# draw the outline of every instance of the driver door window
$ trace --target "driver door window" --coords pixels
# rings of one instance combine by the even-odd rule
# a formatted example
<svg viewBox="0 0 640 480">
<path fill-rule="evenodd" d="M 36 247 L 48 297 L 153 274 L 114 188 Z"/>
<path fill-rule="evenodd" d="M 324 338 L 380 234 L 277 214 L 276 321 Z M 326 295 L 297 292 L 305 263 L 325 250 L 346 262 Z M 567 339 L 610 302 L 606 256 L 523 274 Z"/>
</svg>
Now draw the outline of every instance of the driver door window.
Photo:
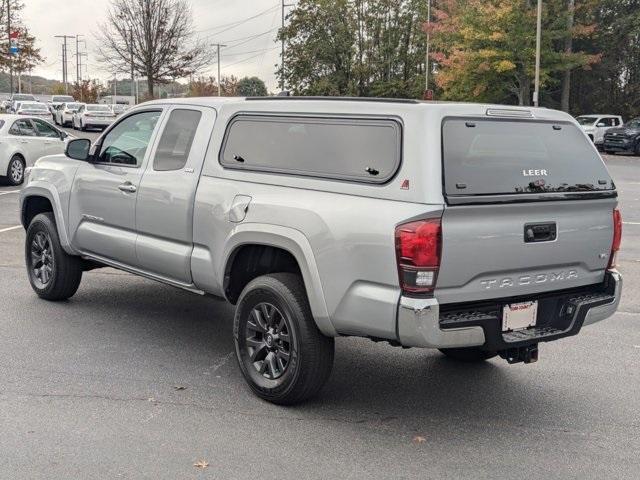
<svg viewBox="0 0 640 480">
<path fill-rule="evenodd" d="M 102 142 L 99 155 L 96 163 L 100 163 L 135 168 L 139 168 L 145 156 L 151 137 L 161 113 L 158 111 L 144 112 L 130 116 L 123 120 L 107 133 Z"/>
</svg>

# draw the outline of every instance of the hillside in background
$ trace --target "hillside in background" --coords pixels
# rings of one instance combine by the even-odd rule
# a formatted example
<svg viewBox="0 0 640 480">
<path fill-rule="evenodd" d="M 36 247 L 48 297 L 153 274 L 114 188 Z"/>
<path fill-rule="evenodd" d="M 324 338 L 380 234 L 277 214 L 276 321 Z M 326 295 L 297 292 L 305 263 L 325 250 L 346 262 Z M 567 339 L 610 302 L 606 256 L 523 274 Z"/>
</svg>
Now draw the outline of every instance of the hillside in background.
<svg viewBox="0 0 640 480">
<path fill-rule="evenodd" d="M 22 92 L 45 95 L 52 95 L 56 89 L 56 93 L 61 93 L 63 88 L 62 82 L 58 80 L 53 80 L 38 76 L 31 76 L 22 76 Z M 188 89 L 187 85 L 176 82 L 158 85 L 156 94 L 161 97 L 183 95 Z M 132 85 L 131 80 L 117 80 L 116 91 L 118 95 L 131 95 Z M 0 72 L 0 92 L 6 93 L 10 93 L 10 77 L 8 73 Z M 142 99 L 147 93 L 147 85 L 145 80 L 138 80 L 138 93 Z M 113 80 L 108 80 L 104 86 L 103 95 L 108 95 L 113 94 Z M 17 87 L 18 78 L 14 75 L 14 91 L 17 92 L 18 86 Z M 70 93 L 72 89 L 71 83 L 69 89 Z"/>
<path fill-rule="evenodd" d="M 51 94 L 53 88 L 57 85 L 62 85 L 60 81 L 47 79 L 39 76 L 34 76 L 30 77 L 28 76 L 22 76 L 22 92 L 27 93 L 31 91 L 36 94 Z M 4 72 L 0 72 L 0 92 L 10 92 L 10 75 Z M 14 76 L 14 90 L 17 91 L 17 76 Z"/>
</svg>

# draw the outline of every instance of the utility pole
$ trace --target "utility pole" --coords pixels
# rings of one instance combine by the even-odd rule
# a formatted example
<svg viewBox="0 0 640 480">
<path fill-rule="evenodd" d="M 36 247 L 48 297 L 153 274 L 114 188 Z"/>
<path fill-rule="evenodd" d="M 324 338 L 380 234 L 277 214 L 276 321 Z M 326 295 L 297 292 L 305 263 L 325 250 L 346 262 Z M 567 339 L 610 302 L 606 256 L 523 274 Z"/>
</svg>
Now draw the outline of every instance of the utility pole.
<svg viewBox="0 0 640 480">
<path fill-rule="evenodd" d="M 86 55 L 86 53 L 80 53 L 79 49 L 79 45 L 80 43 L 84 43 L 86 48 L 86 43 L 85 41 L 80 39 L 81 35 L 76 35 L 76 55 L 75 53 L 76 59 L 76 80 L 78 84 L 80 83 L 81 79 L 81 57 L 82 55 Z"/>
<path fill-rule="evenodd" d="M 281 56 L 282 60 L 281 87 L 281 91 L 285 91 L 285 42 L 283 37 L 281 40 Z M 287 7 L 294 6 L 294 4 L 289 4 L 285 3 L 285 0 L 282 0 L 281 15 L 281 20 L 282 30 L 284 30 L 285 24 L 285 8 Z"/>
<path fill-rule="evenodd" d="M 10 0 L 7 0 L 6 5 L 7 3 L 7 36 L 9 57 L 10 79 L 10 93 L 13 94 L 13 57 L 11 53 L 11 18 L 10 7 L 11 3 Z"/>
<path fill-rule="evenodd" d="M 76 36 L 70 35 L 56 35 L 55 38 L 63 38 L 63 60 L 62 58 L 63 66 L 63 81 L 65 89 L 65 94 L 69 93 L 68 92 L 68 87 L 67 64 L 67 38 L 77 38 Z"/>
<path fill-rule="evenodd" d="M 227 45 L 218 44 L 214 44 L 212 45 L 217 47 L 217 78 L 218 88 L 217 88 L 219 98 L 221 95 L 221 58 L 220 51 L 221 47 L 226 47 Z"/>
<path fill-rule="evenodd" d="M 541 41 L 541 28 L 542 6 L 542 0 L 538 0 L 537 5 L 537 19 L 536 42 L 535 72 L 533 101 L 535 107 L 539 106 L 539 94 L 540 72 Z"/>
</svg>

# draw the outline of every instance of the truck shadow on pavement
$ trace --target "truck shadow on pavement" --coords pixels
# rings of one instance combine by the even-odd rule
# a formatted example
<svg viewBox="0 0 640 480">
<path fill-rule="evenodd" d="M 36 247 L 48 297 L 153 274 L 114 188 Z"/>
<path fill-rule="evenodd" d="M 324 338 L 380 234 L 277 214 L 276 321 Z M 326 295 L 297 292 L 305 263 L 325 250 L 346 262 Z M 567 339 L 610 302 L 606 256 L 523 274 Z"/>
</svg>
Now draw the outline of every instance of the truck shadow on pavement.
<svg viewBox="0 0 640 480">
<path fill-rule="evenodd" d="M 66 321 L 81 322 L 85 328 L 96 329 L 98 335 L 119 343 L 117 349 L 137 351 L 129 361 L 137 362 L 135 355 L 145 355 L 145 362 L 171 362 L 170 368 L 198 373 L 210 367 L 222 358 L 229 357 L 222 373 L 228 391 L 238 395 L 239 399 L 232 399 L 240 406 L 262 404 L 263 408 L 281 410 L 287 414 L 315 418 L 338 415 L 346 422 L 379 422 L 426 418 L 430 422 L 453 418 L 473 419 L 478 417 L 501 419 L 510 424 L 519 424 L 529 418 L 542 415 L 550 421 L 557 416 L 566 415 L 571 396 L 541 394 L 541 370 L 536 366 L 510 365 L 498 358 L 479 364 L 459 363 L 445 358 L 437 350 L 401 349 L 359 338 L 336 338 L 336 355 L 332 376 L 318 398 L 300 406 L 284 408 L 268 404 L 252 396 L 237 367 L 233 352 L 232 329 L 234 307 L 221 300 L 209 297 L 202 297 L 121 273 L 105 274 L 90 273 L 74 298 L 65 304 L 57 304 Z"/>
</svg>

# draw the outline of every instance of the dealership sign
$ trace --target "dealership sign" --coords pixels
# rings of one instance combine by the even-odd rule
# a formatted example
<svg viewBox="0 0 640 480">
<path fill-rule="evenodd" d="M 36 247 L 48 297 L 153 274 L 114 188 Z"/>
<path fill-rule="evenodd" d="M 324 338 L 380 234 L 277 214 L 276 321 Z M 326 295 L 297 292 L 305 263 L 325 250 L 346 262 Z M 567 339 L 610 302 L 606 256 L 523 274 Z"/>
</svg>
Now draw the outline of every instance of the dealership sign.
<svg viewBox="0 0 640 480">
<path fill-rule="evenodd" d="M 18 55 L 19 51 L 18 41 L 20 34 L 17 30 L 13 32 L 12 31 L 9 37 L 10 39 L 10 44 L 9 53 L 13 55 Z"/>
</svg>

